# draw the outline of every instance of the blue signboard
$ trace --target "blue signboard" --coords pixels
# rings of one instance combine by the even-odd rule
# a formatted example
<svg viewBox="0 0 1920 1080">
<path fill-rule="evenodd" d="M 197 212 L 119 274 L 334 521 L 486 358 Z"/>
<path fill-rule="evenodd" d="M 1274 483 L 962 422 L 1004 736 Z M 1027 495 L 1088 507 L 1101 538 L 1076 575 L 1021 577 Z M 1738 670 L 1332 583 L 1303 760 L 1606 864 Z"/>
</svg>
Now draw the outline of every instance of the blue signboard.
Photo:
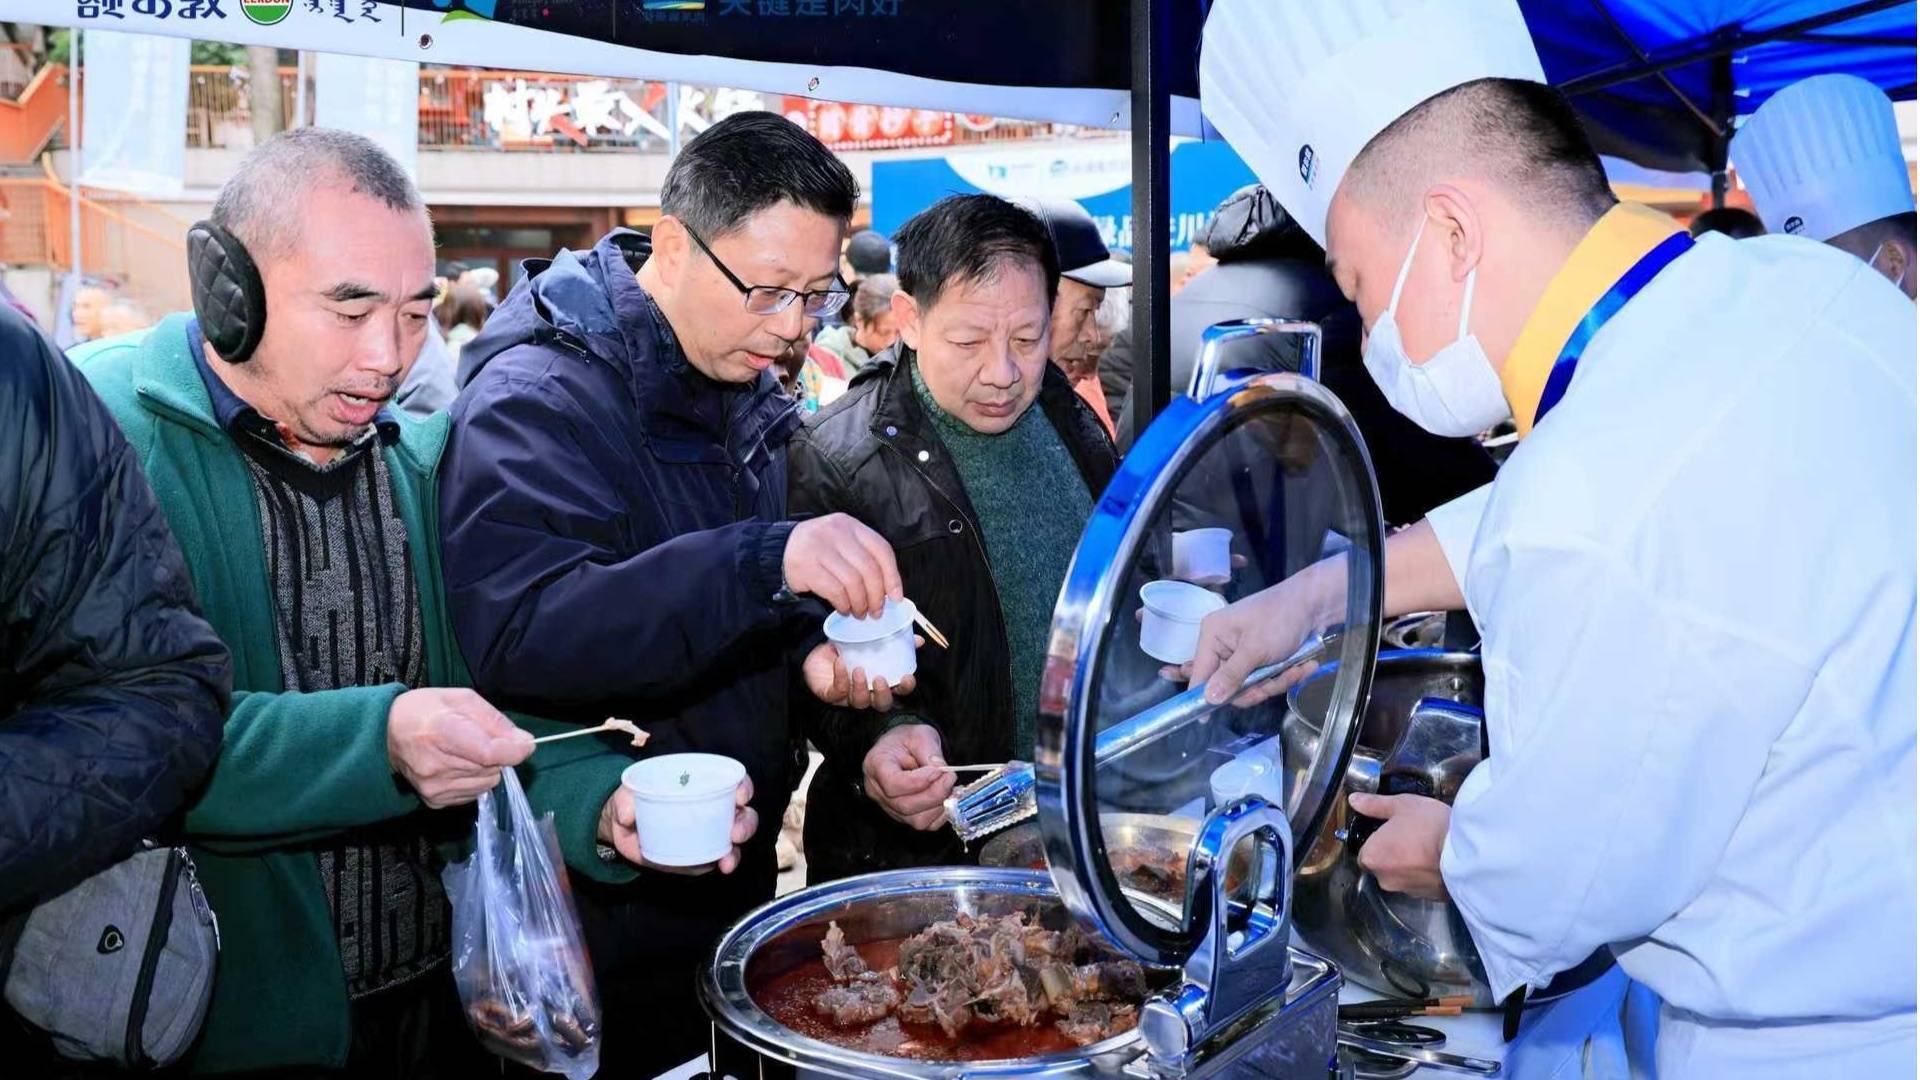
<svg viewBox="0 0 1920 1080">
<path fill-rule="evenodd" d="M 876 161 L 872 169 L 872 228 L 891 237 L 908 218 L 944 196 L 963 192 L 1078 200 L 1093 217 L 1110 249 L 1130 252 L 1132 226 L 1129 143 L 1123 139 L 1104 139 L 1085 142 L 958 151 L 948 156 Z M 1251 171 L 1226 143 L 1189 141 L 1176 145 L 1171 158 L 1171 248 L 1186 251 L 1219 203 L 1236 189 L 1257 182 Z"/>
</svg>

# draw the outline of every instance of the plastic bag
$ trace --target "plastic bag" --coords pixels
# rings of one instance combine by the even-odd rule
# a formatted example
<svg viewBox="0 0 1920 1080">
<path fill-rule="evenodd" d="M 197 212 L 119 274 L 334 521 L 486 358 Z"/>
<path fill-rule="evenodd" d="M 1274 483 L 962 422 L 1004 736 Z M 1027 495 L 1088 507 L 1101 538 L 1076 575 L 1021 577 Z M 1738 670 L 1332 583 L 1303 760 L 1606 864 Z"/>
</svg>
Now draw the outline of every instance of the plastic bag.
<svg viewBox="0 0 1920 1080">
<path fill-rule="evenodd" d="M 453 968 L 463 1009 L 479 1041 L 494 1053 L 538 1070 L 584 1080 L 598 1069 L 601 1023 L 600 1008 L 580 924 L 572 899 L 550 814 L 536 821 L 513 769 L 505 769 L 501 785 L 480 796 L 472 855 L 442 872 L 453 911 Z"/>
</svg>

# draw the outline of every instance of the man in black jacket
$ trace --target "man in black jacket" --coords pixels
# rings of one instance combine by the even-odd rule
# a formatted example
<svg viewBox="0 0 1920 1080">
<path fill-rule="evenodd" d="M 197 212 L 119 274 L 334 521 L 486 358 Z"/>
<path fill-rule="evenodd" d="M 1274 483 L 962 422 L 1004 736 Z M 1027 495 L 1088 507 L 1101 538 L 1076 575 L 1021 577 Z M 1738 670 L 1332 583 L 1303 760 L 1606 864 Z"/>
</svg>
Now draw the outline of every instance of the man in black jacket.
<svg viewBox="0 0 1920 1080">
<path fill-rule="evenodd" d="M 825 759 L 810 792 L 805 842 L 811 881 L 880 869 L 962 861 L 965 853 L 942 821 L 941 805 L 954 781 L 937 767 L 948 761 L 991 762 L 1032 758 L 1038 689 L 1052 607 L 1093 502 L 1114 473 L 1116 458 L 1103 426 L 1049 358 L 1049 325 L 1060 265 L 1045 225 L 1030 212 L 996 197 L 950 196 L 912 219 L 897 233 L 899 290 L 893 303 L 903 342 L 858 375 L 847 395 L 813 420 L 792 445 L 791 507 L 795 512 L 847 512 L 877 529 L 896 552 L 906 592 L 951 641 L 951 649 L 920 649 L 916 690 L 905 711 L 883 716 L 837 708 L 818 715 L 808 732 Z"/>
<path fill-rule="evenodd" d="M 219 747 L 232 679 L 229 653 L 199 613 L 183 560 L 132 450 L 86 381 L 17 312 L 0 308 L 0 470 L 0 919 L 56 894 L 130 853 L 180 808 L 206 773 Z"/>
<path fill-rule="evenodd" d="M 589 250 L 526 264 L 528 273 L 461 355 L 461 392 L 442 469 L 440 510 L 449 601 L 459 643 L 481 691 L 533 712 L 594 723 L 609 715 L 632 718 L 652 733 L 646 756 L 689 750 L 727 755 L 746 765 L 759 821 L 779 822 L 798 772 L 788 719 L 790 690 L 803 670 L 814 693 L 865 707 L 869 691 L 851 692 L 819 630 L 825 611 L 809 594 L 844 612 L 875 613 L 901 590 L 891 551 L 875 533 L 842 514 L 788 521 L 786 444 L 800 417 L 768 368 L 820 318 L 844 304 L 838 254 L 859 190 L 846 166 L 803 130 L 773 113 L 742 113 L 717 123 L 681 149 L 662 186 L 662 217 L 650 237 L 618 229 Z M 745 844 L 735 873 L 699 876 L 648 870 L 631 886 L 574 885 L 609 1020 L 601 1065 L 608 1076 L 653 1076 L 707 1048 L 707 1023 L 691 992 L 695 969 L 727 924 L 774 895 L 774 828 Z"/>
</svg>

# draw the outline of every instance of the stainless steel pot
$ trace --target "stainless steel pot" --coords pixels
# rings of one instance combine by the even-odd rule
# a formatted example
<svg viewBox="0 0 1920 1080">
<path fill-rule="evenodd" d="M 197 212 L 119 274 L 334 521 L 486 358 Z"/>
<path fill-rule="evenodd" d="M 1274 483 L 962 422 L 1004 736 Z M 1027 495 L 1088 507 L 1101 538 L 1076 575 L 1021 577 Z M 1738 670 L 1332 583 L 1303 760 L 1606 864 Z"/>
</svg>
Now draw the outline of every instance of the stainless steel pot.
<svg viewBox="0 0 1920 1080">
<path fill-rule="evenodd" d="M 1046 871 L 966 867 L 945 867 L 886 872 L 847 879 L 792 893 L 748 915 L 724 936 L 698 982 L 704 1005 L 720 1031 L 758 1053 L 811 1073 L 844 1078 L 895 1077 L 904 1080 L 956 1080 L 960 1077 L 989 1075 L 1110 1076 L 1145 1052 L 1138 1030 L 1070 1052 L 999 1061 L 920 1061 L 858 1051 L 817 1040 L 793 1031 L 759 1008 L 752 998 L 752 988 L 819 957 L 829 922 L 837 922 L 851 943 L 902 938 L 918 932 L 935 920 L 954 918 L 957 914 L 994 915 L 1038 909 L 1042 918 L 1069 919 Z"/>
<path fill-rule="evenodd" d="M 1345 796 L 1355 791 L 1377 793 L 1387 756 L 1395 755 L 1391 770 L 1420 770 L 1435 796 L 1449 803 L 1467 771 L 1479 760 L 1477 748 L 1465 755 L 1457 738 L 1405 739 L 1417 705 L 1424 699 L 1480 707 L 1484 685 L 1478 657 L 1470 653 L 1412 650 L 1381 653 L 1377 662 L 1370 696 L 1342 791 L 1296 874 L 1293 908 L 1295 929 L 1310 947 L 1333 960 L 1347 978 L 1383 994 L 1419 997 L 1472 994 L 1477 1005 L 1495 1005 L 1482 965 L 1460 912 L 1450 903 L 1381 892 L 1373 877 L 1360 869 L 1358 857 L 1365 821 L 1350 810 Z M 1333 680 L 1324 670 L 1290 692 L 1286 740 L 1289 762 L 1295 758 L 1294 746 L 1314 746 Z"/>
</svg>

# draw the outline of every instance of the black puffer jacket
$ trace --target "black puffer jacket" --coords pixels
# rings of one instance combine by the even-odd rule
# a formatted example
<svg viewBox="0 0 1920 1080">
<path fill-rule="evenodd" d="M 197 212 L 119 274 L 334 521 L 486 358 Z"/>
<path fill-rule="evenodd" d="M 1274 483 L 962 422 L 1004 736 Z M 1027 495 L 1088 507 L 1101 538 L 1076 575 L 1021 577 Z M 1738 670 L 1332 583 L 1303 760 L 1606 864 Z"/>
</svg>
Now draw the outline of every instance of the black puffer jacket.
<svg viewBox="0 0 1920 1080">
<path fill-rule="evenodd" d="M 0 914 L 56 894 L 125 855 L 183 805 L 207 772 L 218 750 L 231 687 L 229 652 L 199 615 L 184 562 L 137 461 L 115 422 L 79 373 L 16 312 L 0 305 Z"/>
<path fill-rule="evenodd" d="M 1032 747 L 1013 747 L 1014 692 L 1000 604 L 973 506 L 911 383 L 912 352 L 902 346 L 881 355 L 857 377 L 846 395 L 816 417 L 789 445 L 789 508 L 796 514 L 848 513 L 883 534 L 895 550 L 906 593 L 947 636 L 954 648 L 920 650 L 914 695 L 902 705 L 940 730 L 946 759 L 957 763 L 1031 759 Z M 867 752 L 887 726 L 887 718 L 868 712 L 824 709 L 815 704 L 805 733 L 826 758 L 810 787 L 805 840 L 809 881 L 818 882 L 888 868 L 963 862 L 967 857 L 950 829 L 919 832 L 893 821 L 864 794 L 863 762 Z M 1096 499 L 1116 470 L 1115 452 L 1102 424 L 1055 366 L 1047 365 L 1037 404 L 1054 425 Z"/>
</svg>

